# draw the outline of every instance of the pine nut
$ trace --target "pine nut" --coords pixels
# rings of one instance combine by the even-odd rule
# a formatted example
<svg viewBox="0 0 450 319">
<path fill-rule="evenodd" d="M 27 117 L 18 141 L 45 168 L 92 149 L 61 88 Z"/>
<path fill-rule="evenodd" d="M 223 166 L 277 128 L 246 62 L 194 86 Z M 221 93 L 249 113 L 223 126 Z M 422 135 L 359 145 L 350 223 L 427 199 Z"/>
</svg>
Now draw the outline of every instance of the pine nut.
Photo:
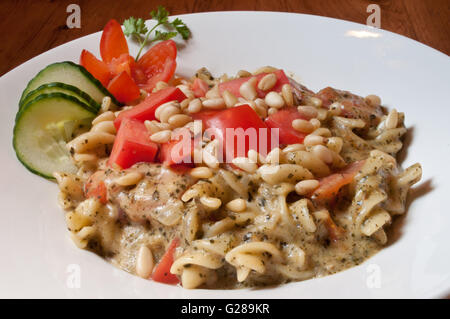
<svg viewBox="0 0 450 319">
<path fill-rule="evenodd" d="M 164 143 L 169 141 L 171 137 L 171 131 L 169 130 L 165 130 L 154 133 L 150 137 L 150 138 L 153 142 L 160 143 Z"/>
<path fill-rule="evenodd" d="M 152 122 L 157 126 L 159 127 L 160 131 L 162 130 L 166 130 L 170 129 L 170 125 L 167 123 L 163 123 L 156 121 L 158 120 L 153 120 Z"/>
<path fill-rule="evenodd" d="M 165 103 L 159 106 L 155 111 L 155 116 L 158 120 L 160 119 L 160 115 L 161 113 L 166 107 L 173 106 L 177 107 L 178 106 L 178 102 L 174 101 L 170 101 L 170 102 Z"/>
<path fill-rule="evenodd" d="M 306 195 L 310 193 L 316 189 L 319 185 L 320 184 L 319 181 L 315 180 L 305 180 L 298 182 L 295 186 L 295 190 L 298 195 Z"/>
<path fill-rule="evenodd" d="M 392 109 L 389 113 L 385 121 L 385 125 L 386 129 L 393 129 L 397 127 L 398 123 L 398 113 L 396 109 Z"/>
<path fill-rule="evenodd" d="M 327 142 L 326 146 L 331 150 L 338 154 L 341 152 L 343 146 L 343 142 L 342 138 L 338 137 L 329 137 L 327 141 Z"/>
<path fill-rule="evenodd" d="M 215 85 L 215 86 L 206 92 L 205 96 L 207 99 L 211 99 L 220 98 L 220 94 L 219 90 L 218 85 Z"/>
<path fill-rule="evenodd" d="M 105 96 L 102 100 L 101 106 L 101 110 L 102 112 L 106 112 L 109 111 L 111 104 L 111 98 L 109 96 Z"/>
<path fill-rule="evenodd" d="M 162 81 L 158 81 L 155 86 L 156 90 L 158 91 L 169 87 L 169 86 L 166 82 Z"/>
<path fill-rule="evenodd" d="M 281 149 L 277 147 L 270 151 L 267 155 L 265 161 L 270 164 L 279 164 L 280 162 L 281 153 Z"/>
<path fill-rule="evenodd" d="M 267 91 L 273 88 L 275 85 L 277 81 L 277 78 L 275 74 L 271 73 L 270 73 L 266 75 L 259 81 L 258 86 L 258 88 L 263 91 Z"/>
<path fill-rule="evenodd" d="M 154 266 L 154 262 L 152 253 L 150 249 L 146 246 L 141 246 L 138 252 L 138 255 L 136 259 L 136 274 L 141 277 L 147 279 L 149 278 L 152 273 L 153 268 Z"/>
<path fill-rule="evenodd" d="M 196 113 L 200 111 L 202 108 L 202 104 L 201 100 L 197 98 L 198 99 L 192 99 L 194 100 L 190 101 L 187 109 L 187 112 L 193 114 L 191 113 Z"/>
<path fill-rule="evenodd" d="M 320 98 L 315 97 L 311 97 L 309 100 L 314 107 L 318 108 L 322 107 L 323 102 L 322 101 Z"/>
<path fill-rule="evenodd" d="M 269 108 L 267 112 L 269 116 L 275 114 L 278 110 L 279 109 L 273 108 Z"/>
<path fill-rule="evenodd" d="M 283 107 L 285 103 L 282 97 L 276 92 L 272 91 L 267 94 L 265 98 L 265 102 L 269 107 L 278 109 Z"/>
<path fill-rule="evenodd" d="M 337 119 L 338 121 L 346 126 L 353 128 L 363 128 L 366 126 L 366 122 L 365 121 L 361 119 L 357 119 L 342 117 L 336 117 L 336 121 Z"/>
<path fill-rule="evenodd" d="M 209 178 L 213 176 L 212 170 L 210 168 L 206 167 L 196 167 L 192 169 L 191 168 L 190 174 L 192 177 L 201 179 L 205 179 Z"/>
<path fill-rule="evenodd" d="M 238 101 L 238 100 L 234 94 L 233 94 L 227 90 L 225 90 L 222 94 L 223 99 L 227 107 L 233 107 Z"/>
<path fill-rule="evenodd" d="M 265 99 L 258 98 L 254 101 L 255 103 L 257 107 L 258 105 L 258 107 L 266 109 L 267 112 L 268 107 L 264 100 Z"/>
<path fill-rule="evenodd" d="M 160 118 L 159 118 L 162 123 L 168 123 L 169 118 L 176 114 L 179 114 L 180 112 L 180 108 L 174 105 L 171 105 L 166 107 L 160 112 Z"/>
<path fill-rule="evenodd" d="M 111 134 L 116 134 L 116 129 L 114 125 L 113 121 L 103 121 L 99 123 L 98 123 L 91 128 L 91 131 L 95 131 L 104 132 Z"/>
<path fill-rule="evenodd" d="M 322 128 L 318 128 L 311 133 L 312 135 L 316 135 L 324 137 L 331 137 L 331 132 L 328 128 L 324 128 L 320 127 Z"/>
<path fill-rule="evenodd" d="M 253 75 L 248 71 L 244 70 L 240 70 L 237 72 L 237 76 L 241 78 L 244 77 L 249 77 Z"/>
<path fill-rule="evenodd" d="M 293 106 L 294 104 L 294 98 L 291 85 L 289 84 L 284 84 L 282 87 L 282 96 L 284 99 L 284 100 L 288 106 Z"/>
<path fill-rule="evenodd" d="M 331 164 L 333 161 L 333 156 L 332 151 L 331 151 L 326 147 L 322 145 L 314 145 L 312 149 L 312 153 L 318 158 L 327 164 Z"/>
<path fill-rule="evenodd" d="M 92 154 L 75 153 L 73 156 L 74 161 L 79 162 L 90 162 L 97 161 L 98 159 L 98 157 L 96 155 Z"/>
<path fill-rule="evenodd" d="M 153 134 L 160 131 L 161 130 L 158 125 L 156 125 L 153 121 L 147 120 L 146 121 L 145 119 L 144 124 L 149 132 L 152 134 Z"/>
<path fill-rule="evenodd" d="M 168 123 L 169 125 L 170 123 L 171 127 L 176 128 L 181 127 L 188 123 L 192 121 L 192 119 L 190 116 L 183 114 L 175 114 L 169 118 Z"/>
<path fill-rule="evenodd" d="M 376 107 L 381 105 L 381 98 L 379 96 L 375 95 L 372 94 L 365 97 L 365 100 L 368 104 Z"/>
<path fill-rule="evenodd" d="M 313 118 L 308 121 L 312 124 L 315 130 L 321 127 L 321 123 L 317 118 Z"/>
<path fill-rule="evenodd" d="M 125 175 L 120 177 L 115 180 L 115 183 L 121 186 L 127 186 L 136 185 L 143 177 L 143 175 L 141 173 L 137 172 L 130 172 Z"/>
<path fill-rule="evenodd" d="M 216 156 L 204 150 L 203 149 L 202 154 L 203 162 L 209 167 L 215 169 L 219 167 L 219 162 Z"/>
<path fill-rule="evenodd" d="M 241 169 L 246 172 L 250 173 L 254 173 L 257 169 L 258 168 L 256 163 L 252 163 L 248 158 L 244 157 L 237 157 L 233 159 L 232 162 L 235 166 Z"/>
<path fill-rule="evenodd" d="M 222 203 L 220 199 L 219 198 L 203 196 L 201 197 L 200 198 L 200 202 L 206 207 L 210 209 L 214 210 L 218 209 L 221 205 Z"/>
<path fill-rule="evenodd" d="M 257 69 L 257 70 L 252 73 L 255 75 L 263 73 L 272 73 L 278 70 L 277 68 L 270 66 L 264 66 Z"/>
<path fill-rule="evenodd" d="M 301 144 L 291 144 L 287 146 L 282 150 L 284 154 L 285 153 L 299 151 L 304 151 L 306 149 L 305 145 Z"/>
<path fill-rule="evenodd" d="M 225 99 L 218 97 L 220 98 L 216 98 L 208 99 L 202 102 L 203 107 L 213 109 L 221 109 L 225 107 L 226 106 L 224 100 Z"/>
<path fill-rule="evenodd" d="M 187 98 L 185 99 L 181 102 L 180 101 L 180 106 L 181 110 L 183 110 L 187 109 L 188 106 L 191 100 Z"/>
<path fill-rule="evenodd" d="M 341 114 L 343 106 L 340 102 L 333 102 L 329 107 L 329 113 L 333 116 L 339 116 Z"/>
<path fill-rule="evenodd" d="M 181 84 L 176 87 L 179 88 L 187 98 L 192 99 L 196 98 L 193 92 L 187 85 Z"/>
<path fill-rule="evenodd" d="M 318 114 L 317 117 L 318 120 L 323 121 L 327 118 L 328 114 L 328 113 L 327 109 L 321 108 L 319 109 L 317 109 Z"/>
<path fill-rule="evenodd" d="M 246 201 L 242 199 L 234 199 L 226 204 L 226 208 L 234 212 L 241 212 L 245 210 L 247 206 L 246 203 Z"/>
<path fill-rule="evenodd" d="M 311 106 L 299 106 L 298 109 L 299 113 L 303 116 L 307 118 L 308 120 L 313 118 L 317 118 L 318 113 L 316 108 L 315 108 Z"/>
<path fill-rule="evenodd" d="M 292 127 L 296 130 L 303 133 L 310 133 L 314 131 L 314 126 L 308 121 L 301 119 L 296 119 L 292 121 Z"/>
<path fill-rule="evenodd" d="M 304 140 L 304 145 L 307 146 L 312 146 L 322 144 L 324 144 L 326 139 L 321 136 L 310 134 L 306 136 Z"/>
<path fill-rule="evenodd" d="M 247 155 L 250 161 L 250 162 L 254 163 L 258 163 L 259 153 L 256 151 L 252 149 L 249 150 Z"/>
<path fill-rule="evenodd" d="M 253 78 L 251 78 L 240 86 L 239 91 L 242 97 L 243 97 L 247 100 L 253 100 L 257 98 L 257 94 L 255 86 L 257 80 L 254 76 Z"/>
<path fill-rule="evenodd" d="M 92 122 L 92 124 L 93 126 L 101 122 L 106 121 L 114 121 L 116 117 L 113 112 L 109 111 L 105 112 L 96 117 Z"/>
</svg>

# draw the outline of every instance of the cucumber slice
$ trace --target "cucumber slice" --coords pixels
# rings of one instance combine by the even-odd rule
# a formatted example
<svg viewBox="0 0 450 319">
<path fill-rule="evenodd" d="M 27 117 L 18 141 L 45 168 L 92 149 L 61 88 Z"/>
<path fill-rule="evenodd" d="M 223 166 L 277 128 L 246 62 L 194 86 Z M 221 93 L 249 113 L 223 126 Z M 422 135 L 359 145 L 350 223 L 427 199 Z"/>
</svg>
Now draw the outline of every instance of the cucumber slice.
<svg viewBox="0 0 450 319">
<path fill-rule="evenodd" d="M 23 101 L 28 94 L 42 85 L 54 82 L 59 82 L 74 86 L 83 91 L 98 103 L 101 104 L 102 100 L 104 96 L 109 96 L 115 105 L 121 105 L 108 90 L 83 67 L 67 60 L 66 62 L 60 62 L 49 65 L 38 73 L 28 84 L 21 96 L 19 105 L 23 105 Z"/>
<path fill-rule="evenodd" d="M 19 106 L 19 110 L 25 105 L 29 102 L 33 100 L 38 96 L 42 94 L 47 94 L 56 92 L 60 92 L 68 95 L 73 96 L 90 107 L 93 112 L 98 113 L 101 105 L 94 100 L 87 94 L 74 86 L 59 82 L 54 82 L 46 84 L 40 86 L 36 89 L 30 92 L 25 96 L 23 100 Z"/>
<path fill-rule="evenodd" d="M 87 106 L 74 97 L 61 93 L 53 93 L 49 94 L 44 94 L 39 96 L 24 106 L 17 115 L 14 129 L 13 142 L 13 146 L 20 162 L 32 172 L 49 179 L 53 179 L 52 173 L 56 172 L 75 173 L 77 169 L 72 160 L 69 151 L 66 147 L 66 143 L 77 133 L 88 130 L 95 115 Z"/>
</svg>

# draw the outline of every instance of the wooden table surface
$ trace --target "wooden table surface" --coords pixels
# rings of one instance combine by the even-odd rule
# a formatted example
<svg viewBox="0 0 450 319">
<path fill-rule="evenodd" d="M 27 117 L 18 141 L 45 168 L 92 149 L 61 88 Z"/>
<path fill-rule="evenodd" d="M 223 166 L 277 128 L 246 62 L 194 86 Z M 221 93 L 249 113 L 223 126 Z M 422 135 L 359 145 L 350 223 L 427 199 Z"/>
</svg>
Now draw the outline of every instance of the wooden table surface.
<svg viewBox="0 0 450 319">
<path fill-rule="evenodd" d="M 281 11 L 303 13 L 331 17 L 365 24 L 368 16 L 367 8 L 370 3 L 378 4 L 381 9 L 381 28 L 398 33 L 421 42 L 450 55 L 450 0 L 260 0 L 165 0 L 97 0 L 93 1 L 73 0 L 0 0 L 0 9 L 0 75 L 4 74 L 15 67 L 41 53 L 69 41 L 100 30 L 111 17 L 121 22 L 131 16 L 147 18 L 149 12 L 158 5 L 163 5 L 173 14 L 215 11 L 244 10 Z M 79 4 L 81 9 L 81 28 L 68 29 L 66 25 L 67 14 L 66 9 L 70 3 Z"/>
</svg>

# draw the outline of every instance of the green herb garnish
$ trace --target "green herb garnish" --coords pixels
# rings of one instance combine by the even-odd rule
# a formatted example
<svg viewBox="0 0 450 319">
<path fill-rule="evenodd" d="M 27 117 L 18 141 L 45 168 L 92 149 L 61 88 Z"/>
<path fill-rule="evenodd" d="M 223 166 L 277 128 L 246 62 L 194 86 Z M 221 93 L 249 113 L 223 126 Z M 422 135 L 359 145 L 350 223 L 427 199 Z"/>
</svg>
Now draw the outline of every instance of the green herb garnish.
<svg viewBox="0 0 450 319">
<path fill-rule="evenodd" d="M 151 11 L 150 15 L 152 19 L 157 21 L 157 24 L 149 30 L 145 25 L 145 21 L 141 18 L 137 18 L 131 17 L 123 22 L 124 29 L 124 33 L 126 36 L 130 36 L 138 42 L 140 46 L 139 52 L 136 57 L 136 62 L 145 46 L 154 42 L 162 40 L 167 40 L 173 38 L 179 33 L 184 40 L 188 39 L 191 33 L 189 29 L 181 19 L 177 18 L 171 22 L 169 20 L 169 13 L 163 6 L 158 6 L 156 10 Z M 157 30 L 155 29 L 161 26 L 165 27 L 166 30 Z"/>
</svg>

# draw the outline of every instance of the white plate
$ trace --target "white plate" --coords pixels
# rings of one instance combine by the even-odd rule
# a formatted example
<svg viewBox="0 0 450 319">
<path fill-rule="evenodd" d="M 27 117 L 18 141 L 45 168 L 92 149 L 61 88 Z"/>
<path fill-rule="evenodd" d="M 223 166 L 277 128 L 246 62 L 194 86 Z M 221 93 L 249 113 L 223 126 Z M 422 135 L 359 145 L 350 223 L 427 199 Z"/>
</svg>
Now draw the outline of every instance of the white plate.
<svg viewBox="0 0 450 319">
<path fill-rule="evenodd" d="M 450 156 L 450 107 L 449 103 L 450 75 L 450 57 L 417 42 L 395 34 L 349 22 L 307 15 L 261 12 L 217 12 L 181 16 L 192 30 L 193 37 L 179 53 L 178 73 L 190 74 L 205 65 L 217 76 L 225 72 L 233 74 L 240 69 L 253 70 L 262 65 L 273 65 L 295 73 L 313 91 L 328 86 L 346 89 L 363 96 L 374 92 L 382 97 L 384 104 L 406 113 L 406 124 L 413 132 L 412 141 L 407 150 L 403 166 L 419 162 L 423 165 L 423 178 L 413 193 L 420 196 L 411 204 L 397 241 L 361 265 L 335 275 L 268 289 L 224 291 L 198 290 L 191 291 L 143 280 L 115 268 L 92 253 L 76 248 L 69 238 L 61 210 L 57 204 L 57 189 L 56 185 L 30 173 L 17 161 L 12 148 L 12 130 L 19 97 L 26 84 L 37 72 L 50 63 L 66 60 L 77 61 L 83 47 L 98 55 L 100 33 L 90 35 L 51 50 L 19 66 L 0 79 L 0 134 L 2 177 L 0 184 L 0 193 L 2 198 L 0 242 L 0 297 L 58 297 L 217 298 L 236 298 L 395 297 L 440 297 L 450 293 L 449 214 L 450 177 L 448 160 Z M 80 288 L 76 288 L 77 281 L 72 281 L 79 272 Z"/>
</svg>

